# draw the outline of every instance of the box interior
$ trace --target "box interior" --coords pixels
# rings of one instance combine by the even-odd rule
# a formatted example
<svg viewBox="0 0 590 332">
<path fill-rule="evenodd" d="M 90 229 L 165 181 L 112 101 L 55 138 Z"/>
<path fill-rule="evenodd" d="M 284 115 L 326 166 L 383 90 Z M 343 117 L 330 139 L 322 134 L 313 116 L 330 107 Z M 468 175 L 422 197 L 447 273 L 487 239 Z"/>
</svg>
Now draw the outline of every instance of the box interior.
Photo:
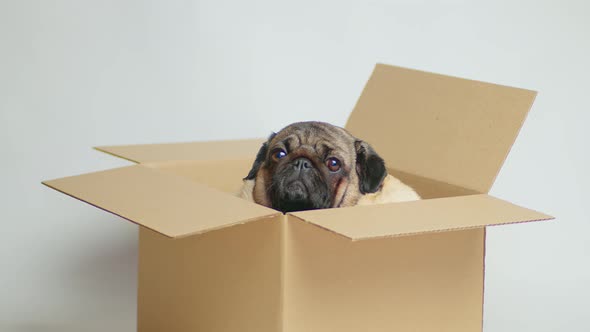
<svg viewBox="0 0 590 332">
<path fill-rule="evenodd" d="M 241 160 L 203 161 L 179 161 L 145 164 L 144 165 L 187 178 L 229 194 L 236 194 L 239 190 L 242 184 L 242 179 L 248 172 L 252 164 L 252 159 L 245 159 Z M 389 173 L 398 178 L 403 182 L 415 189 L 418 194 L 424 199 L 440 198 L 470 195 L 479 193 L 473 190 L 468 189 L 412 174 L 389 168 Z"/>
</svg>

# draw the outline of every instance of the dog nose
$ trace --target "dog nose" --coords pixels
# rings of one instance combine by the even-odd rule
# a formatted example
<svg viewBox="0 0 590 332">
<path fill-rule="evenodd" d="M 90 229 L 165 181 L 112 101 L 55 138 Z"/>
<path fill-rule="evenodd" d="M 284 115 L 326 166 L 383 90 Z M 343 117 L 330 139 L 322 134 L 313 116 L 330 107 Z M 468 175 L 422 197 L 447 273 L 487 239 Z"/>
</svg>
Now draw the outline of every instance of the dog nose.
<svg viewBox="0 0 590 332">
<path fill-rule="evenodd" d="M 311 161 L 308 159 L 304 157 L 300 157 L 300 158 L 295 159 L 292 163 L 295 169 L 301 171 L 305 171 L 311 168 L 312 166 Z"/>
</svg>

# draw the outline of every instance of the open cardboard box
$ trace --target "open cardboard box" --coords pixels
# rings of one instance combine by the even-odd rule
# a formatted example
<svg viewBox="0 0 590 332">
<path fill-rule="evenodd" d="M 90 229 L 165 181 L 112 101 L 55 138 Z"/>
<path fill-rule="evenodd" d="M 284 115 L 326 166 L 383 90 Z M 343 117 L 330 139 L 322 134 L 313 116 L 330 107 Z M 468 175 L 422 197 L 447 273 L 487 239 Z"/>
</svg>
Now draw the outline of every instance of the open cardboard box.
<svg viewBox="0 0 590 332">
<path fill-rule="evenodd" d="M 480 331 L 482 326 L 486 226 L 552 219 L 547 215 L 487 195 L 533 102 L 536 92 L 383 65 L 377 65 L 346 125 L 351 134 L 370 142 L 391 168 L 390 172 L 415 188 L 424 200 L 412 202 L 298 212 L 286 214 L 234 197 L 263 140 L 253 140 L 99 147 L 101 151 L 133 161 L 137 165 L 43 182 L 47 186 L 124 218 L 139 225 L 138 331 L 274 332 L 387 331 Z"/>
</svg>

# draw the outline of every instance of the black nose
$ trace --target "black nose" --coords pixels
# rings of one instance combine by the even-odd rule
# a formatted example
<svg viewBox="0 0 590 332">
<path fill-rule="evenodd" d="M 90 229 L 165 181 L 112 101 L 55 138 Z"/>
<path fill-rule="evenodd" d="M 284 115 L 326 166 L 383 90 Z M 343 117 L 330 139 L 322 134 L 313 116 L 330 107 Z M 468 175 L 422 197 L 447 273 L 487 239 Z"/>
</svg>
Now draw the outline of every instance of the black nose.
<svg viewBox="0 0 590 332">
<path fill-rule="evenodd" d="M 302 171 L 306 171 L 312 168 L 312 164 L 310 160 L 304 157 L 302 157 L 295 159 L 292 163 L 292 164 L 296 170 Z"/>
</svg>

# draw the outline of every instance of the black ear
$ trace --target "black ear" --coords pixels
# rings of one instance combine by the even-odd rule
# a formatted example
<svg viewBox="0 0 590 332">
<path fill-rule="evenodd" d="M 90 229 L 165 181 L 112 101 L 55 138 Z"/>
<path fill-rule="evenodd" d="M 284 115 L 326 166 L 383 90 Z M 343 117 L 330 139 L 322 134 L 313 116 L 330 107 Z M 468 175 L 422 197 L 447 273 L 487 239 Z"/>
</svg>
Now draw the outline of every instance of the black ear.
<svg viewBox="0 0 590 332">
<path fill-rule="evenodd" d="M 256 173 L 257 175 L 258 171 L 265 160 L 268 152 L 268 145 L 271 140 L 276 136 L 276 133 L 272 133 L 268 139 L 267 142 L 263 143 L 262 147 L 261 147 L 256 156 L 256 158 L 253 164 L 251 169 L 248 174 L 243 180 L 252 180 L 256 178 Z"/>
<path fill-rule="evenodd" d="M 387 173 L 384 160 L 381 158 L 369 144 L 363 141 L 357 140 L 355 146 L 357 155 L 356 162 L 356 170 L 359 177 L 359 186 L 362 194 L 371 193 L 378 191 Z"/>
</svg>

